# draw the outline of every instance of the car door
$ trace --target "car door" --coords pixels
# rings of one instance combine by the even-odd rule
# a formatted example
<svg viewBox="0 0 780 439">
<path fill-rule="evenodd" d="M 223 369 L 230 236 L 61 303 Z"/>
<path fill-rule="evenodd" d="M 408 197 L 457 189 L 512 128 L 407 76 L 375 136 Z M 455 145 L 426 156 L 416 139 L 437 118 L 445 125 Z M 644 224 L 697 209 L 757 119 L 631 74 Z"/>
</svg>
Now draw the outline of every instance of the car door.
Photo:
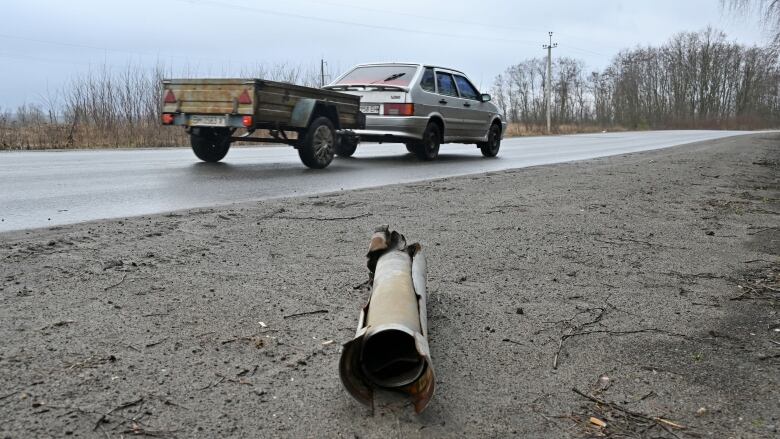
<svg viewBox="0 0 780 439">
<path fill-rule="evenodd" d="M 464 135 L 463 128 L 463 122 L 464 110 L 463 103 L 460 99 L 455 81 L 451 73 L 444 71 L 436 70 L 436 76 L 438 100 L 439 109 L 445 120 L 445 131 L 444 136 L 446 141 L 456 138 L 460 138 Z"/>
<path fill-rule="evenodd" d="M 480 94 L 470 81 L 464 75 L 454 74 L 453 76 L 461 98 L 464 111 L 462 115 L 463 119 L 462 124 L 464 137 L 476 139 L 482 139 L 486 134 L 489 126 L 491 114 L 485 107 Z"/>
</svg>

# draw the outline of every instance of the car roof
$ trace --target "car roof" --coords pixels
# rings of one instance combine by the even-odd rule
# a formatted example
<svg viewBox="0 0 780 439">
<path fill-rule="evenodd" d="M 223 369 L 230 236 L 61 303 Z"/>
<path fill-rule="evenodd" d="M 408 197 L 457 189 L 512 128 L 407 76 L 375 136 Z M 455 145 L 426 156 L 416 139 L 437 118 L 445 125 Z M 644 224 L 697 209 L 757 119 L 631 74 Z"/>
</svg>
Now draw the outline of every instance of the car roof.
<svg viewBox="0 0 780 439">
<path fill-rule="evenodd" d="M 420 63 L 414 62 L 376 62 L 372 63 L 365 63 L 355 66 L 355 68 L 360 67 L 380 66 L 401 65 L 408 66 L 427 67 L 447 70 L 459 73 L 465 76 L 467 75 L 459 70 L 448 67 Z"/>
</svg>

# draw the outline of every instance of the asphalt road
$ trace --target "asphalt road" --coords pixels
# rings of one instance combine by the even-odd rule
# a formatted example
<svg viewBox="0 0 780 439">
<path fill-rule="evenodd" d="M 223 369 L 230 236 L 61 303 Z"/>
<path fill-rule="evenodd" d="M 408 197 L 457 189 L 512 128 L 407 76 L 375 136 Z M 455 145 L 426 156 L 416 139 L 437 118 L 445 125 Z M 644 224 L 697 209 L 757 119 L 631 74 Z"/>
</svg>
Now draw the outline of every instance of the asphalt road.
<svg viewBox="0 0 780 439">
<path fill-rule="evenodd" d="M 733 131 L 661 131 L 505 139 L 497 159 L 485 159 L 472 145 L 443 145 L 438 161 L 425 163 L 417 161 L 401 144 L 362 145 L 353 159 L 337 159 L 325 170 L 309 170 L 301 164 L 295 150 L 289 147 L 245 147 L 232 149 L 222 164 L 199 163 L 189 149 L 158 149 L 0 152 L 0 231 L 45 227 L 105 218 L 118 218 L 190 208 L 230 204 L 237 202 L 322 193 L 540 165 L 664 148 L 748 133 Z"/>
</svg>

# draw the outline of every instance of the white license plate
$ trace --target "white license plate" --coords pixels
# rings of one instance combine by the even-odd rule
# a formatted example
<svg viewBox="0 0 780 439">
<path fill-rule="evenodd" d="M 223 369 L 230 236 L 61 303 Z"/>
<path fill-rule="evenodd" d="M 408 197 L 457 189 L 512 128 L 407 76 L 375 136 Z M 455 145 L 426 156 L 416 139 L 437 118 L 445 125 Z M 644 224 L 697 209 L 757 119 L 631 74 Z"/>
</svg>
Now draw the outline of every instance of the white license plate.
<svg viewBox="0 0 780 439">
<path fill-rule="evenodd" d="M 367 114 L 379 114 L 380 105 L 361 105 L 360 110 L 362 113 Z"/>
<path fill-rule="evenodd" d="M 227 118 L 224 116 L 197 115 L 196 115 L 190 116 L 190 126 L 209 126 L 222 127 L 227 126 Z"/>
</svg>

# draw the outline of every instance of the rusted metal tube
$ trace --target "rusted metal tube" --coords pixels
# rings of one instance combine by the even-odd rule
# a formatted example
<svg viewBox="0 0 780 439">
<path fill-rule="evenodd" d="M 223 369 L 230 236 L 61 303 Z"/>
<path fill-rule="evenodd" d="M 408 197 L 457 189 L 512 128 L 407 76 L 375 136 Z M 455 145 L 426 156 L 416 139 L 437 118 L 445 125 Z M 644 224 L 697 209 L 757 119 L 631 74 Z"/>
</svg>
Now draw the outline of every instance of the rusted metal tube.
<svg viewBox="0 0 780 439">
<path fill-rule="evenodd" d="M 406 245 L 405 238 L 396 232 L 390 232 L 386 225 L 377 229 L 372 238 L 368 255 L 368 264 L 372 286 L 371 293 L 368 303 L 361 312 L 355 338 L 344 345 L 340 363 L 340 374 L 342 382 L 353 397 L 367 405 L 373 405 L 373 389 L 377 387 L 399 391 L 408 394 L 414 403 L 416 412 L 420 413 L 427 405 L 434 391 L 434 375 L 427 338 L 426 287 L 426 263 L 420 244 Z"/>
</svg>

